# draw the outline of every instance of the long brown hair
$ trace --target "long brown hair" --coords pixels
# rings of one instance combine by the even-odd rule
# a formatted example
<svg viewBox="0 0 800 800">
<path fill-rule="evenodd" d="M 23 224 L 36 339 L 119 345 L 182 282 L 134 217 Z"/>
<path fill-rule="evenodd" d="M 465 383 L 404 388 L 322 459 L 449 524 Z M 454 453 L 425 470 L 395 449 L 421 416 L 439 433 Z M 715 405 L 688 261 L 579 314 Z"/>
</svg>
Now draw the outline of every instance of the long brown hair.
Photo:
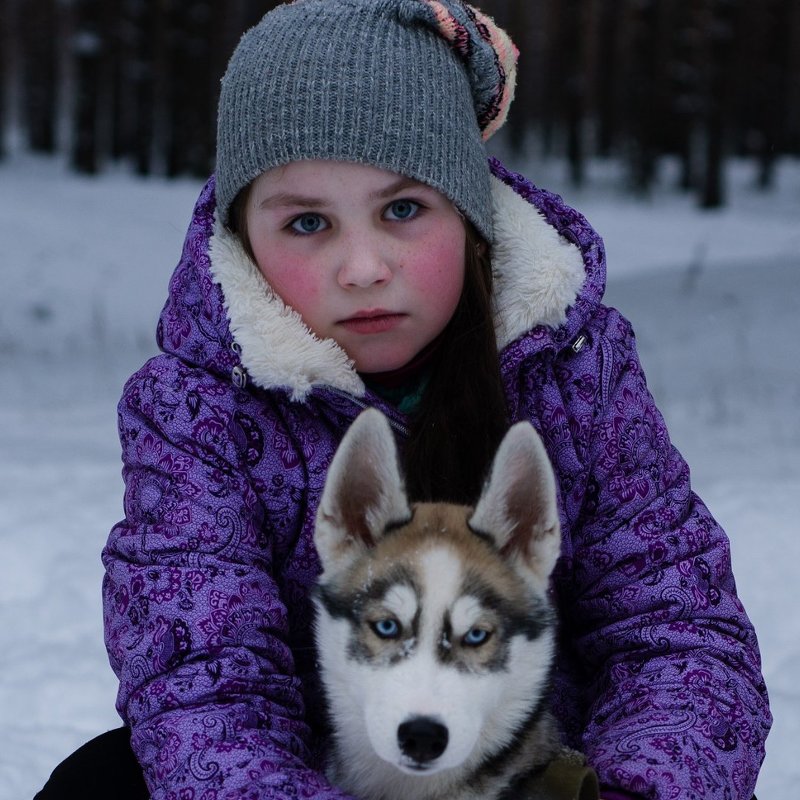
<svg viewBox="0 0 800 800">
<path fill-rule="evenodd" d="M 433 361 L 429 380 L 418 410 L 412 417 L 409 438 L 403 450 L 404 470 L 409 497 L 414 501 L 443 500 L 470 505 L 476 501 L 497 447 L 508 426 L 507 409 L 500 371 L 492 308 L 492 271 L 488 248 L 471 223 L 465 220 L 466 239 L 464 284 L 459 304 L 443 333 Z M 254 257 L 247 232 L 245 211 L 249 186 L 236 196 L 230 211 L 230 227 L 240 238 L 249 256 Z"/>
<path fill-rule="evenodd" d="M 444 333 L 420 408 L 413 418 L 409 439 L 404 451 L 404 465 L 408 491 L 413 500 L 443 500 L 471 505 L 476 501 L 497 447 L 508 426 L 507 409 L 502 383 L 492 309 L 492 272 L 488 249 L 470 223 L 465 221 L 466 232 L 465 277 L 460 302 Z"/>
</svg>

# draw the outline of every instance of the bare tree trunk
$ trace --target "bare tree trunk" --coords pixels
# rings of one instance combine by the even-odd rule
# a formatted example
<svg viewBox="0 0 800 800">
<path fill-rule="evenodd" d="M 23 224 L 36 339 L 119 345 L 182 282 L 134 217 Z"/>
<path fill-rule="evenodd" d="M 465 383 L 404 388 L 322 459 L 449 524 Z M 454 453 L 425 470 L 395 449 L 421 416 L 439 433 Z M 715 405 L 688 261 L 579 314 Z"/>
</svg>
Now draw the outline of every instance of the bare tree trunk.
<svg viewBox="0 0 800 800">
<path fill-rule="evenodd" d="M 701 190 L 700 204 L 702 208 L 710 209 L 721 207 L 725 202 L 724 158 L 731 97 L 732 56 L 734 49 L 736 19 L 739 8 L 739 0 L 706 0 L 707 15 L 704 29 L 706 33 L 706 70 L 705 153 L 704 181 Z"/>
<path fill-rule="evenodd" d="M 106 61 L 109 86 L 109 155 L 115 162 L 128 155 L 130 150 L 130 119 L 127 102 L 129 85 L 127 79 L 131 55 L 131 37 L 129 10 L 124 2 L 115 3 L 114 14 L 109 16 L 107 26 L 107 41 L 108 55 Z"/>
<path fill-rule="evenodd" d="M 597 124 L 597 148 L 598 154 L 605 157 L 610 156 L 618 137 L 620 120 L 619 87 L 621 78 L 619 67 L 617 42 L 620 28 L 619 21 L 621 4 L 616 0 L 600 0 L 597 11 L 595 36 L 596 58 L 593 68 L 595 72 L 595 104 Z"/>
<path fill-rule="evenodd" d="M 556 60 L 556 67 L 552 74 L 557 84 L 560 95 L 560 106 L 566 134 L 566 148 L 570 180 L 576 188 L 584 184 L 585 175 L 584 124 L 585 120 L 584 107 L 586 91 L 586 78 L 583 62 L 583 38 L 584 20 L 581 0 L 561 0 L 558 21 L 557 44 L 559 55 Z"/>
<path fill-rule="evenodd" d="M 56 145 L 56 104 L 57 100 L 56 83 L 56 5 L 54 0 L 28 0 L 22 22 L 24 70 L 23 103 L 25 124 L 31 149 L 40 152 L 53 153 Z"/>
<path fill-rule="evenodd" d="M 786 135 L 787 151 L 800 156 L 800 3 L 790 2 L 787 22 L 788 40 L 787 82 L 785 107 L 786 119 Z"/>
<path fill-rule="evenodd" d="M 523 0 L 512 0 L 507 4 L 508 30 L 521 53 L 518 69 L 516 90 L 507 125 L 511 147 L 515 153 L 521 154 L 527 144 L 529 132 L 540 124 L 543 104 L 542 91 L 542 77 L 546 72 L 545 60 L 546 49 L 541 39 L 543 20 L 542 3 L 531 4 Z"/>
<path fill-rule="evenodd" d="M 561 63 L 558 57 L 559 45 L 557 39 L 561 16 L 563 12 L 559 0 L 542 0 L 542 36 L 540 40 L 542 45 L 543 74 L 541 78 L 541 114 L 539 124 L 541 138 L 542 152 L 545 157 L 551 156 L 556 150 L 555 143 L 561 126 L 560 89 L 563 79 L 561 72 Z"/>
<path fill-rule="evenodd" d="M 679 181 L 680 188 L 689 193 L 700 185 L 697 146 L 704 91 L 701 79 L 701 43 L 702 9 L 698 8 L 696 0 L 675 0 L 674 18 L 670 114 L 676 125 L 676 151 L 680 159 L 681 171 Z"/>
<path fill-rule="evenodd" d="M 153 170 L 155 99 L 155 55 L 162 17 L 159 0 L 126 0 L 123 4 L 124 13 L 123 30 L 123 50 L 125 54 L 120 79 L 124 94 L 119 113 L 121 130 L 119 136 L 122 152 L 132 159 L 136 173 L 140 175 L 149 175 Z"/>
<path fill-rule="evenodd" d="M 209 135 L 210 121 L 214 115 L 211 99 L 210 76 L 213 10 L 211 2 L 193 2 L 191 9 L 172 7 L 170 18 L 170 64 L 167 96 L 168 104 L 169 135 L 166 157 L 166 171 L 169 176 L 184 174 L 202 176 L 207 175 L 213 161 L 214 147 Z"/>
<path fill-rule="evenodd" d="M 657 158 L 665 146 L 667 137 L 664 127 L 666 95 L 663 77 L 664 64 L 669 62 L 670 55 L 669 40 L 665 28 L 669 10 L 664 0 L 641 0 L 637 4 L 629 6 L 626 26 L 629 58 L 625 81 L 628 88 L 626 100 L 629 136 L 628 150 L 632 185 L 636 192 L 645 193 L 649 190 L 655 177 Z"/>
<path fill-rule="evenodd" d="M 762 90 L 755 95 L 758 101 L 755 107 L 755 118 L 758 122 L 757 151 L 759 169 L 757 184 L 760 189 L 765 190 L 774 187 L 775 169 L 778 154 L 784 151 L 786 143 L 786 130 L 783 111 L 787 99 L 791 41 L 791 6 L 797 4 L 792 0 L 766 0 L 761 7 L 761 27 L 760 48 L 754 55 L 753 71 L 755 79 Z"/>
<path fill-rule="evenodd" d="M 164 0 L 144 0 L 143 5 L 145 10 L 140 22 L 138 50 L 141 68 L 138 78 L 136 98 L 137 117 L 138 123 L 136 133 L 136 157 L 137 171 L 141 174 L 151 174 L 154 170 L 154 162 L 159 149 L 163 142 L 163 74 L 166 69 L 166 14 Z"/>
<path fill-rule="evenodd" d="M 6 156 L 6 142 L 8 107 L 8 89 L 12 67 L 10 53 L 11 42 L 9 32 L 9 0 L 0 0 L 0 160 Z"/>
<path fill-rule="evenodd" d="M 76 22 L 72 48 L 75 73 L 73 116 L 73 138 L 71 158 L 73 167 L 80 172 L 91 174 L 98 172 L 100 165 L 100 121 L 99 117 L 103 50 L 105 46 L 102 27 L 103 9 L 100 0 L 79 0 L 76 4 Z"/>
</svg>

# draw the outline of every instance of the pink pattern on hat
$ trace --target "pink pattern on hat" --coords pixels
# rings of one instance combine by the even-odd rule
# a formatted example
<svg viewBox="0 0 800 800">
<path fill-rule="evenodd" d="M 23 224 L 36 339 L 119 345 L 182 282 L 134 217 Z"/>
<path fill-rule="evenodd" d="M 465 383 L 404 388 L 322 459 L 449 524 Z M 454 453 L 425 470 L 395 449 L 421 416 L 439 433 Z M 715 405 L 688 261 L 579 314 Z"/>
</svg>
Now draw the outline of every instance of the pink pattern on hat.
<svg viewBox="0 0 800 800">
<path fill-rule="evenodd" d="M 514 95 L 516 83 L 516 67 L 519 51 L 507 33 L 495 23 L 493 19 L 476 8 L 465 3 L 463 6 L 483 41 L 490 45 L 495 54 L 497 77 L 497 82 L 491 100 L 478 114 L 478 122 L 482 132 L 482 137 L 485 142 L 504 124 Z M 470 47 L 470 33 L 466 26 L 457 20 L 445 5 L 437 0 L 422 0 L 434 13 L 440 34 L 462 58 L 468 58 Z"/>
</svg>

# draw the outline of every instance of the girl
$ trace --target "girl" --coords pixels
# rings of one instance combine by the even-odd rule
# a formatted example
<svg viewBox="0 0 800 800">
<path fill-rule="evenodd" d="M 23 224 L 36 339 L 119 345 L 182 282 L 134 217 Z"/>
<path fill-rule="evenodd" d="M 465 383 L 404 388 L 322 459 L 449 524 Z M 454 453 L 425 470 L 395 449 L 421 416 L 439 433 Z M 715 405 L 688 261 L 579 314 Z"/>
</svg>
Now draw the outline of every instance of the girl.
<svg viewBox="0 0 800 800">
<path fill-rule="evenodd" d="M 217 169 L 198 201 L 157 332 L 162 353 L 130 378 L 119 406 L 127 517 L 113 529 L 104 556 L 105 623 L 110 661 L 120 680 L 118 705 L 152 798 L 343 798 L 323 777 L 325 733 L 312 641 L 309 593 L 319 571 L 311 530 L 328 464 L 345 430 L 364 407 L 376 406 L 392 420 L 413 498 L 474 502 L 495 447 L 511 422 L 527 419 L 541 432 L 558 476 L 564 547 L 553 585 L 562 623 L 553 695 L 565 742 L 583 751 L 600 778 L 604 798 L 750 798 L 770 721 L 754 632 L 737 597 L 725 535 L 690 488 L 688 468 L 673 447 L 646 386 L 628 322 L 601 303 L 606 266 L 601 240 L 577 212 L 485 156 L 485 140 L 502 124 L 513 93 L 515 49 L 487 17 L 456 0 L 303 0 L 275 9 L 243 37 L 227 68 L 219 104 Z"/>
</svg>

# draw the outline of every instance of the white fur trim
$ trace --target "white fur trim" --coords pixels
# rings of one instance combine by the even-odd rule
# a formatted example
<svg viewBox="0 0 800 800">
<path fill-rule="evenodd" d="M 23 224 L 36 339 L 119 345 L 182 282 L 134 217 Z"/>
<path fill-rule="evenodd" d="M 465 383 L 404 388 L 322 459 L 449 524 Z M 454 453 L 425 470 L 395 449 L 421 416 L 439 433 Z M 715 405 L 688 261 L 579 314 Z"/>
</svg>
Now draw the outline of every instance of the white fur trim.
<svg viewBox="0 0 800 800">
<path fill-rule="evenodd" d="M 540 323 L 555 328 L 565 321 L 567 309 L 575 300 L 586 278 L 582 254 L 576 246 L 563 238 L 545 219 L 537 209 L 500 180 L 493 177 L 491 182 L 494 220 L 494 244 L 492 250 L 496 323 L 499 349 Z"/>
<path fill-rule="evenodd" d="M 269 285 L 244 249 L 238 237 L 227 230 L 217 219 L 209 247 L 211 275 L 222 289 L 232 334 L 241 349 L 241 362 L 253 382 L 262 388 L 285 387 L 291 389 L 293 400 L 303 400 L 315 384 L 328 385 L 358 396 L 364 393 L 365 387 L 344 350 L 332 339 L 320 339 L 310 330 L 296 311 L 285 304 Z"/>
</svg>

